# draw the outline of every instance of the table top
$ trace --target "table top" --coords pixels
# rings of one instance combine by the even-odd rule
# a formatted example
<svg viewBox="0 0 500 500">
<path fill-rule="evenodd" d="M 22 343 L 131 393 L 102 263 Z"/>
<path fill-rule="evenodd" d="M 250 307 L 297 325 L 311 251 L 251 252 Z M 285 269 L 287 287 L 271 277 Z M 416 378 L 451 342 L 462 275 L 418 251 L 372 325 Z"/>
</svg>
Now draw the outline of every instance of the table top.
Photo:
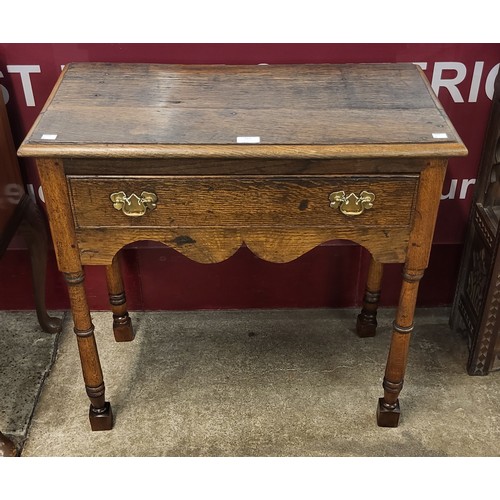
<svg viewBox="0 0 500 500">
<path fill-rule="evenodd" d="M 464 156 L 467 151 L 419 67 L 409 63 L 385 64 L 256 65 L 252 66 L 224 65 L 180 65 L 101 63 L 73 63 L 66 66 L 43 110 L 19 150 L 20 156 L 61 157 L 240 156 L 312 157 L 417 156 Z"/>
</svg>

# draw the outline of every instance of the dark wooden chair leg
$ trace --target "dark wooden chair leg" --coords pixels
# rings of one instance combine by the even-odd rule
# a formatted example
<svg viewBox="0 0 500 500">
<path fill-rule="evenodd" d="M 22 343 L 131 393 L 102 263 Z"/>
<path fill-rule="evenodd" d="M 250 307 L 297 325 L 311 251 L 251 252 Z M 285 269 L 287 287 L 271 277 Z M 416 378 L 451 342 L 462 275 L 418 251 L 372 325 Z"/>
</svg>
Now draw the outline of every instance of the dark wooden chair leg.
<svg viewBox="0 0 500 500">
<path fill-rule="evenodd" d="M 0 457 L 16 457 L 17 455 L 17 451 L 15 446 L 5 435 L 0 432 Z"/>
<path fill-rule="evenodd" d="M 116 253 L 110 266 L 106 266 L 106 273 L 109 297 L 110 302 L 113 315 L 113 330 L 116 342 L 121 342 L 132 341 L 135 335 L 131 321 L 127 310 L 126 297 L 120 267 L 120 253 Z"/>
<path fill-rule="evenodd" d="M 49 316 L 46 309 L 45 300 L 45 291 L 46 271 L 48 247 L 48 238 L 47 231 L 41 211 L 29 197 L 25 205 L 24 215 L 19 228 L 19 229 L 25 240 L 29 250 L 31 262 L 31 269 L 36 312 L 38 320 L 43 331 L 50 333 L 57 333 L 61 331 L 62 325 L 61 319 Z"/>
<path fill-rule="evenodd" d="M 376 335 L 377 321 L 377 310 L 380 297 L 381 283 L 383 272 L 383 264 L 375 261 L 372 256 L 368 272 L 367 282 L 364 296 L 362 309 L 357 318 L 356 331 L 359 337 L 372 337 Z"/>
</svg>

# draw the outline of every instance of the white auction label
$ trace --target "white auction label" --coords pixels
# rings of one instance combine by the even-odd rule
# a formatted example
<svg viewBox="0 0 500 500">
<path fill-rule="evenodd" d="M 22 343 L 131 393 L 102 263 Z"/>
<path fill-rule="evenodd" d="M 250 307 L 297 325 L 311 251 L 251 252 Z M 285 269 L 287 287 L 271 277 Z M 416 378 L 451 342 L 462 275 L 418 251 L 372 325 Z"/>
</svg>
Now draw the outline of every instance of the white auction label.
<svg viewBox="0 0 500 500">
<path fill-rule="evenodd" d="M 43 134 L 41 137 L 42 140 L 55 140 L 57 138 L 57 134 Z"/>
<path fill-rule="evenodd" d="M 260 143 L 260 137 L 258 136 L 241 136 L 237 137 L 237 143 L 244 143 L 251 144 Z"/>
<path fill-rule="evenodd" d="M 432 133 L 432 137 L 435 139 L 447 139 L 448 137 L 446 133 Z"/>
</svg>

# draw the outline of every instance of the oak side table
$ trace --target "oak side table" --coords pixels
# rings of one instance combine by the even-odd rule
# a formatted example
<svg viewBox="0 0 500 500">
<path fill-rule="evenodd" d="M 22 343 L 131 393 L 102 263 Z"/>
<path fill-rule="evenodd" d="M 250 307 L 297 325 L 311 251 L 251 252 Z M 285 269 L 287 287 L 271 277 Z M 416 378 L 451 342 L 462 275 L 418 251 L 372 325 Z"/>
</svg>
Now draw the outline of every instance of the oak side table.
<svg viewBox="0 0 500 500">
<path fill-rule="evenodd" d="M 104 381 L 85 292 L 83 266 L 105 265 L 116 341 L 131 341 L 134 337 L 119 268 L 119 249 L 136 240 L 158 240 L 197 262 L 212 263 L 229 258 L 244 243 L 260 258 L 279 263 L 292 261 L 321 243 L 334 239 L 349 239 L 367 248 L 372 255 L 363 307 L 356 325 L 360 336 L 374 335 L 383 263 L 404 263 L 402 287 L 377 415 L 379 426 L 397 427 L 400 413 L 398 397 L 403 383 L 418 286 L 428 262 L 440 196 L 448 158 L 468 153 L 419 68 L 412 64 L 220 66 L 86 63 L 67 64 L 41 113 L 20 148 L 18 154 L 36 158 L 43 187 L 59 267 L 67 282 L 86 390 L 91 402 L 89 414 L 92 430 L 110 430 L 114 422 L 110 405 L 105 399 Z"/>
</svg>

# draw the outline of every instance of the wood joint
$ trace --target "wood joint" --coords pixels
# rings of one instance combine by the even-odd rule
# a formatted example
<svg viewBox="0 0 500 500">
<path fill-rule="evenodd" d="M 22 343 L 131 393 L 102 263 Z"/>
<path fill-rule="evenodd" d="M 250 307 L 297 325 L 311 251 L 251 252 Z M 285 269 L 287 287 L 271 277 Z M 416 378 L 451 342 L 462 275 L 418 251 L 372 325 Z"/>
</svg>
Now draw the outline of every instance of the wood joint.
<svg viewBox="0 0 500 500">
<path fill-rule="evenodd" d="M 92 325 L 90 329 L 84 330 L 77 329 L 75 326 L 74 331 L 74 333 L 80 338 L 84 338 L 91 337 L 94 333 L 94 325 Z"/>
<path fill-rule="evenodd" d="M 117 315 L 113 314 L 113 320 L 114 326 L 123 325 L 127 324 L 130 322 L 130 318 L 128 313 L 126 313 L 122 315 Z"/>
<path fill-rule="evenodd" d="M 83 271 L 79 271 L 81 272 L 73 273 L 63 273 L 65 281 L 68 286 L 74 286 L 82 284 L 84 281 L 84 275 Z"/>
<path fill-rule="evenodd" d="M 392 382 L 384 378 L 383 383 L 383 387 L 386 392 L 393 394 L 399 394 L 402 389 L 404 381 L 405 380 L 402 380 L 398 382 Z"/>
<path fill-rule="evenodd" d="M 122 305 L 126 303 L 126 297 L 125 292 L 121 292 L 123 293 L 113 294 L 109 294 L 109 301 L 111 305 L 116 306 Z"/>
<path fill-rule="evenodd" d="M 411 334 L 414 328 L 414 323 L 407 327 L 404 327 L 397 324 L 395 320 L 393 323 L 393 330 L 399 333 L 404 334 Z"/>
<path fill-rule="evenodd" d="M 363 300 L 365 303 L 372 304 L 378 304 L 381 295 L 380 291 L 376 292 L 374 292 L 366 290 L 365 293 Z"/>
<path fill-rule="evenodd" d="M 104 383 L 102 383 L 95 387 L 85 386 L 86 392 L 89 398 L 96 399 L 103 396 L 105 392 L 105 388 Z M 94 412 L 99 412 L 100 408 L 93 407 Z"/>
<path fill-rule="evenodd" d="M 407 282 L 419 282 L 422 278 L 424 276 L 424 272 L 423 271 L 419 272 L 409 272 L 405 271 L 404 273 L 403 271 L 403 279 Z"/>
</svg>

